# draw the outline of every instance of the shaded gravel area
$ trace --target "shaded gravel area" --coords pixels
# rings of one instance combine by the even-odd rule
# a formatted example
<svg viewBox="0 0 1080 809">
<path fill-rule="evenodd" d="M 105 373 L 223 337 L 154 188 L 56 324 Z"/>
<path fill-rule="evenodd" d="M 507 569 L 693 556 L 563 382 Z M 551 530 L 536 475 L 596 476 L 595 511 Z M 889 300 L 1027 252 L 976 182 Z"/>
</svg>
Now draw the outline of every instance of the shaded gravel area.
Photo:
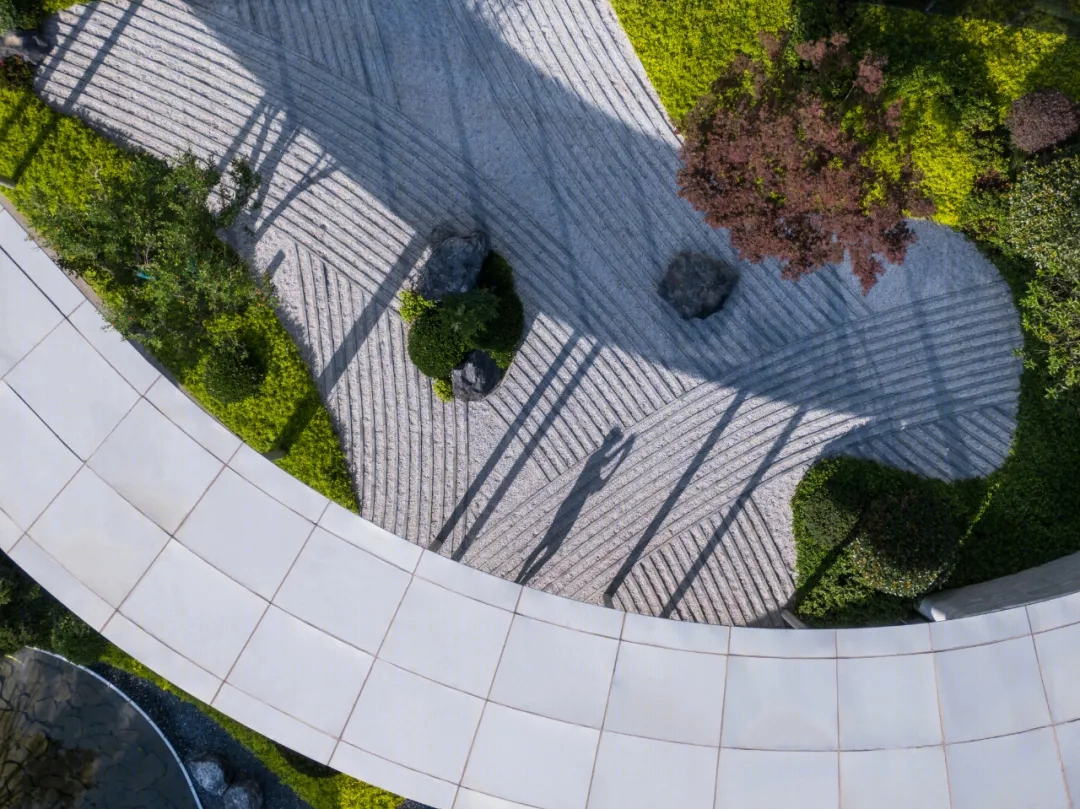
<svg viewBox="0 0 1080 809">
<path fill-rule="evenodd" d="M 148 681 L 107 665 L 95 664 L 91 669 L 116 686 L 142 709 L 157 725 L 176 750 L 182 761 L 204 752 L 214 753 L 227 762 L 234 778 L 244 774 L 258 782 L 263 792 L 265 809 L 313 809 L 310 805 L 299 797 L 249 751 L 216 723 L 192 705 L 158 688 Z M 204 809 L 224 809 L 224 803 L 221 797 L 210 795 L 197 788 Z"/>
</svg>

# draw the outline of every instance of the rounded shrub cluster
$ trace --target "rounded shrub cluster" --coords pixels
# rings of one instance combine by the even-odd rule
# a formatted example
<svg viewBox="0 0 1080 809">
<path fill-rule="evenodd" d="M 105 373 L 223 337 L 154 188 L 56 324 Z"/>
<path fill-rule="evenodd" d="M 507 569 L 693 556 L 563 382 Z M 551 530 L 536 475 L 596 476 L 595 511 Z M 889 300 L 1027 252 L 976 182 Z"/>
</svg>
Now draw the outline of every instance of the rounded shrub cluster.
<svg viewBox="0 0 1080 809">
<path fill-rule="evenodd" d="M 240 338 L 234 334 L 225 334 L 218 337 L 207 353 L 203 375 L 203 381 L 206 388 L 215 398 L 224 403 L 231 403 L 240 401 L 256 394 L 265 378 L 268 371 L 255 352 Z"/>
<path fill-rule="evenodd" d="M 1080 110 L 1067 95 L 1056 88 L 1031 92 L 1014 101 L 1005 120 L 1013 145 L 1022 152 L 1034 154 L 1062 143 L 1080 131 Z"/>
<path fill-rule="evenodd" d="M 917 489 L 911 489 L 901 494 L 885 495 L 871 502 L 865 511 L 850 549 L 850 558 L 859 578 L 867 585 L 882 592 L 903 597 L 916 597 L 928 591 L 948 574 L 954 562 L 961 534 L 949 509 L 927 493 Z"/>
</svg>

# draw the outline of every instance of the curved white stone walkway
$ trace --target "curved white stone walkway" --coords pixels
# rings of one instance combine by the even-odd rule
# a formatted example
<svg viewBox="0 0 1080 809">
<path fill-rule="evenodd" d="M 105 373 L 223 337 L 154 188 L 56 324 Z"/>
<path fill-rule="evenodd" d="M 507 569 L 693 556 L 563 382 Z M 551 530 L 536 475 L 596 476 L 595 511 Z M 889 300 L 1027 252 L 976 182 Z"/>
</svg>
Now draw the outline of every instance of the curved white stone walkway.
<svg viewBox="0 0 1080 809">
<path fill-rule="evenodd" d="M 95 3 L 60 15 L 57 47 L 39 75 L 39 90 L 54 103 L 155 152 L 249 156 L 264 176 L 265 197 L 244 246 L 274 277 L 287 321 L 309 358 L 352 463 L 364 517 L 394 534 L 486 571 L 554 593 L 656 615 L 734 625 L 773 625 L 793 591 L 789 499 L 800 473 L 820 454 L 843 450 L 946 478 L 988 473 L 1004 459 L 1014 429 L 1021 333 L 1010 295 L 993 266 L 959 235 L 924 223 L 906 262 L 864 298 L 845 267 L 821 272 L 798 284 L 781 281 L 776 266 L 748 267 L 724 311 L 705 322 L 682 323 L 657 298 L 654 285 L 674 252 L 690 248 L 730 257 L 730 246 L 674 193 L 678 142 L 607 2 L 596 0 L 147 0 L 130 4 Z M 396 296 L 435 226 L 483 227 L 514 265 L 529 319 L 528 335 L 508 379 L 484 405 L 442 405 L 407 361 Z"/>
<path fill-rule="evenodd" d="M 746 809 L 911 809 L 1065 809 L 1080 792 L 1080 594 L 974 618 L 884 629 L 799 631 L 697 625 L 620 612 L 544 594 L 448 561 L 335 506 L 240 443 L 104 325 L 93 307 L 4 212 L 0 212 L 0 548 L 90 625 L 166 678 L 246 725 L 323 763 L 441 809 Z"/>
</svg>

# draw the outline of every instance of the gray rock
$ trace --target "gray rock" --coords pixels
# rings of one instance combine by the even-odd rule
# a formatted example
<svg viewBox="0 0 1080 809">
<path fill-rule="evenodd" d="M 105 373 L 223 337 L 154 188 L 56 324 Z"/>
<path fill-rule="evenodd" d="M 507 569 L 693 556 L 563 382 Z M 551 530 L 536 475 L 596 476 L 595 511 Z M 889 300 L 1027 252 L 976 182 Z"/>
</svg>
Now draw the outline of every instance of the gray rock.
<svg viewBox="0 0 1080 809">
<path fill-rule="evenodd" d="M 258 783 L 250 779 L 240 779 L 231 785 L 225 792 L 223 798 L 223 808 L 228 809 L 261 809 L 263 802 L 263 796 L 261 788 Z"/>
<path fill-rule="evenodd" d="M 51 50 L 51 46 L 35 32 L 16 29 L 4 32 L 0 40 L 0 58 L 19 56 L 26 62 L 36 65 L 41 63 Z"/>
<path fill-rule="evenodd" d="M 433 249 L 430 256 L 420 270 L 417 291 L 428 300 L 439 300 L 451 294 L 464 293 L 473 287 L 484 260 L 490 251 L 490 240 L 486 233 L 477 231 L 467 236 L 450 236 L 440 241 Z"/>
<path fill-rule="evenodd" d="M 220 796 L 227 790 L 229 779 L 224 761 L 218 756 L 210 753 L 204 753 L 188 761 L 187 767 L 192 779 L 199 788 L 211 795 Z"/>
<path fill-rule="evenodd" d="M 658 289 L 660 296 L 671 305 L 683 319 L 705 318 L 719 310 L 732 291 L 738 279 L 737 271 L 725 263 L 700 253 L 684 252 L 676 255 L 670 263 Z"/>
<path fill-rule="evenodd" d="M 454 398 L 466 401 L 480 401 L 497 386 L 503 375 L 503 371 L 499 368 L 492 357 L 483 350 L 475 350 L 470 352 L 462 363 L 453 369 L 451 376 Z"/>
</svg>

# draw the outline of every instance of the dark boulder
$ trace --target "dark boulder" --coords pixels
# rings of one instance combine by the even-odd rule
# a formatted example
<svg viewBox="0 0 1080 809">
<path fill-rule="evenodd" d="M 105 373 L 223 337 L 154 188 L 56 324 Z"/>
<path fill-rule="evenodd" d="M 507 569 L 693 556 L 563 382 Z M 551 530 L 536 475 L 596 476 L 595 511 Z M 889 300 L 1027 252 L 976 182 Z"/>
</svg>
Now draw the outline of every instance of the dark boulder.
<svg viewBox="0 0 1080 809">
<path fill-rule="evenodd" d="M 705 318 L 719 310 L 732 291 L 738 279 L 737 271 L 724 262 L 699 253 L 683 252 L 673 258 L 660 282 L 658 290 L 661 297 L 670 304 L 683 319 Z"/>
<path fill-rule="evenodd" d="M 219 796 L 225 792 L 229 783 L 229 778 L 224 761 L 217 755 L 206 753 L 187 761 L 187 767 L 192 779 L 197 786 L 208 794 Z"/>
<path fill-rule="evenodd" d="M 504 373 L 497 365 L 492 357 L 483 350 L 474 350 L 468 354 L 463 362 L 452 370 L 451 379 L 454 397 L 464 401 L 480 401 L 498 385 Z"/>
<path fill-rule="evenodd" d="M 223 806 L 227 809 L 261 809 L 263 802 L 263 795 L 262 790 L 258 783 L 250 779 L 241 779 L 231 785 L 225 792 L 223 798 Z"/>
<path fill-rule="evenodd" d="M 35 32 L 15 29 L 3 33 L 0 37 L 0 60 L 16 56 L 33 65 L 40 64 L 47 56 L 51 48 L 45 40 Z"/>
<path fill-rule="evenodd" d="M 417 290 L 421 296 L 429 300 L 440 300 L 448 295 L 467 292 L 473 287 L 486 257 L 490 251 L 490 241 L 486 233 L 477 231 L 467 236 L 450 236 L 439 241 L 434 247 L 428 259 L 420 269 Z"/>
</svg>

